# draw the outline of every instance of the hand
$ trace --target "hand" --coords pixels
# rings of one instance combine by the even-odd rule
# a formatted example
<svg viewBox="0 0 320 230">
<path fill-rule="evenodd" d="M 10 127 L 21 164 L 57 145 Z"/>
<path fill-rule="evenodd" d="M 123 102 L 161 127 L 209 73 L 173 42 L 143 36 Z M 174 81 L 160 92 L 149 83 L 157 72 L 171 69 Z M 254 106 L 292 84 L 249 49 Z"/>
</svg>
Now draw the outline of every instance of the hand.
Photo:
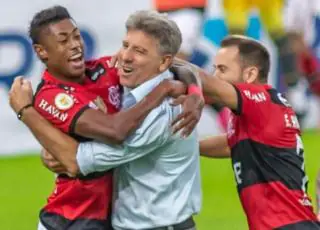
<svg viewBox="0 0 320 230">
<path fill-rule="evenodd" d="M 182 95 L 186 94 L 187 90 L 187 88 L 185 84 L 184 84 L 180 81 L 172 80 L 168 80 L 169 88 L 170 89 L 169 92 L 168 96 L 175 98 L 177 98 Z"/>
<path fill-rule="evenodd" d="M 49 152 L 44 149 L 42 149 L 41 152 L 41 158 L 43 165 L 51 171 L 58 174 L 66 173 L 67 170 L 62 165 L 62 164 L 55 159 Z"/>
<path fill-rule="evenodd" d="M 174 80 L 164 79 L 166 80 L 161 81 L 160 83 L 154 90 L 158 91 L 161 94 L 175 98 L 179 97 L 181 95 L 185 94 L 187 90 L 187 88 L 182 82 Z"/>
<path fill-rule="evenodd" d="M 94 101 L 94 103 L 98 108 L 99 110 L 106 114 L 107 114 L 107 108 L 103 100 L 99 95 Z"/>
<path fill-rule="evenodd" d="M 30 81 L 26 80 L 19 76 L 20 77 L 16 77 L 11 87 L 9 94 L 9 101 L 10 105 L 12 108 L 16 113 L 20 111 L 23 107 L 29 104 L 32 104 L 33 96 L 33 92 L 32 87 Z"/>
<path fill-rule="evenodd" d="M 189 136 L 195 128 L 200 119 L 203 107 L 204 107 L 204 99 L 200 95 L 194 94 L 190 94 L 192 95 L 185 96 L 181 96 L 172 103 L 174 106 L 182 104 L 183 106 L 183 112 L 177 116 L 177 117 L 172 123 L 173 128 L 173 133 L 177 133 L 178 131 L 182 130 L 182 136 L 185 137 Z"/>
<path fill-rule="evenodd" d="M 119 58 L 119 53 L 121 52 L 118 52 L 114 55 L 113 55 L 110 61 L 109 66 L 110 68 L 117 67 L 118 62 Z"/>
</svg>

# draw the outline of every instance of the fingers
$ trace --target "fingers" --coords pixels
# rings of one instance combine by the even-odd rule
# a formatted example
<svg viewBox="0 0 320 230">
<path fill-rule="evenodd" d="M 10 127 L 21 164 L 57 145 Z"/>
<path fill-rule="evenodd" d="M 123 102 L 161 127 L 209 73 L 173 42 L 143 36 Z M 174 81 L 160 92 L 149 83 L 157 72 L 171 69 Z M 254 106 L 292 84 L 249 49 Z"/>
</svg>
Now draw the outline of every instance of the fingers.
<svg viewBox="0 0 320 230">
<path fill-rule="evenodd" d="M 186 112 L 183 112 L 180 114 L 172 121 L 171 126 L 174 126 L 186 116 Z"/>
<path fill-rule="evenodd" d="M 61 163 L 56 160 L 47 150 L 43 149 L 41 151 L 41 158 L 42 162 L 46 168 L 47 167 L 50 170 L 55 172 L 57 170 L 64 170 L 64 168 Z"/>
<path fill-rule="evenodd" d="M 172 101 L 170 104 L 170 105 L 175 106 L 183 104 L 186 98 L 187 97 L 183 95 L 181 96 L 180 96 Z"/>
<path fill-rule="evenodd" d="M 112 67 L 116 67 L 117 65 L 118 60 L 119 52 L 117 53 L 113 56 L 112 57 L 110 61 L 109 65 L 112 69 Z"/>
<path fill-rule="evenodd" d="M 14 80 L 10 90 L 10 93 L 13 94 L 13 93 L 17 88 L 21 87 L 22 83 L 22 78 L 20 75 L 18 78 L 17 76 Z"/>
<path fill-rule="evenodd" d="M 22 81 L 22 87 L 26 87 L 24 88 L 29 90 L 32 89 L 31 82 L 28 80 L 24 79 L 20 80 Z"/>
<path fill-rule="evenodd" d="M 31 91 L 32 93 L 32 88 L 31 83 L 30 81 L 25 79 L 21 76 L 19 76 L 15 78 L 10 90 L 11 94 L 16 91 L 20 90 L 21 88 L 25 90 Z"/>
<path fill-rule="evenodd" d="M 46 152 L 42 153 L 41 158 L 43 165 L 48 169 L 53 172 L 58 173 L 62 173 L 66 172 L 66 171 L 65 167 L 52 156 L 52 155 L 45 151 Z"/>
<path fill-rule="evenodd" d="M 44 160 L 48 161 L 55 160 L 55 159 L 47 150 L 43 149 L 41 151 L 41 158 Z"/>
<path fill-rule="evenodd" d="M 111 59 L 110 63 L 109 64 L 110 67 L 112 68 L 116 66 L 117 61 L 117 57 L 115 56 L 114 55 Z"/>
<path fill-rule="evenodd" d="M 181 114 L 183 115 L 179 121 L 174 127 L 173 133 L 176 133 L 182 129 L 185 129 L 186 126 L 194 120 L 194 115 L 193 117 L 191 113 L 184 113 L 186 114 Z"/>
<path fill-rule="evenodd" d="M 183 128 L 182 135 L 184 137 L 188 137 L 193 131 L 196 128 L 197 122 L 198 121 L 194 120 L 190 122 Z"/>
</svg>

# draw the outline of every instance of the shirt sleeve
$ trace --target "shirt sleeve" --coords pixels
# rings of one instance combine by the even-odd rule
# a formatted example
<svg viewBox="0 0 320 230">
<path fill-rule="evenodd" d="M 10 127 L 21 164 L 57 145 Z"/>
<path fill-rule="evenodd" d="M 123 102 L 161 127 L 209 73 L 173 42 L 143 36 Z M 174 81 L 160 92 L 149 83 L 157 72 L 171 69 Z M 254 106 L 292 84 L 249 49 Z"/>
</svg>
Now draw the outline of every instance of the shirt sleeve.
<svg viewBox="0 0 320 230">
<path fill-rule="evenodd" d="M 144 156 L 150 153 L 164 144 L 170 135 L 170 117 L 163 105 L 151 111 L 139 128 L 120 146 L 110 145 L 94 142 L 90 142 L 80 143 L 77 154 L 77 160 L 81 173 L 85 175 L 97 171 L 104 171 L 116 167 Z"/>
<path fill-rule="evenodd" d="M 245 118 L 252 123 L 259 124 L 268 116 L 270 104 L 270 97 L 263 86 L 259 85 L 245 84 L 238 84 L 234 86 L 236 90 L 238 99 L 238 106 L 236 110 L 232 111 L 237 115 Z"/>
<path fill-rule="evenodd" d="M 91 107 L 95 106 L 85 97 L 76 92 L 68 93 L 64 90 L 59 88 L 47 88 L 39 91 L 36 95 L 34 102 L 34 107 L 39 113 L 56 127 L 66 133 L 74 133 L 75 124 L 77 120 L 85 110 Z"/>
</svg>

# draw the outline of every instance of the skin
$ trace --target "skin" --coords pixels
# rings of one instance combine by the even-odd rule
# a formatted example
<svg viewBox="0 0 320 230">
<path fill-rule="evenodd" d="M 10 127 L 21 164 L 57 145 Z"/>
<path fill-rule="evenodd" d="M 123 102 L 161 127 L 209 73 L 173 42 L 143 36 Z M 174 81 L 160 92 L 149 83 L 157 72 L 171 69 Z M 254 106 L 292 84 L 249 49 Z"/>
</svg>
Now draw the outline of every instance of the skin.
<svg viewBox="0 0 320 230">
<path fill-rule="evenodd" d="M 122 46 L 119 52 L 119 69 L 118 73 L 120 78 L 120 85 L 130 88 L 134 88 L 138 86 L 142 83 L 158 75 L 168 69 L 172 62 L 173 55 L 169 54 L 161 54 L 158 49 L 159 45 L 159 41 L 151 36 L 139 30 L 129 30 L 126 35 L 122 43 Z M 131 70 L 130 72 L 126 72 L 125 69 Z"/>
<path fill-rule="evenodd" d="M 78 28 L 74 21 L 70 19 L 65 19 L 52 24 L 42 30 L 40 34 L 39 44 L 34 45 L 35 50 L 39 58 L 44 61 L 49 72 L 59 80 L 67 82 L 76 82 L 81 83 L 85 76 L 84 52 L 83 41 Z M 158 105 L 162 100 L 166 96 L 170 93 L 175 94 L 173 88 L 177 87 L 177 94 L 183 92 L 183 87 L 176 82 L 173 86 L 167 83 L 161 86 L 158 92 L 153 92 L 153 96 L 150 101 L 145 101 L 141 103 L 129 110 L 121 112 L 117 114 L 105 114 L 93 109 L 86 110 L 79 118 L 76 123 L 75 130 L 76 134 L 108 143 L 121 143 L 139 124 L 152 108 Z M 139 55 L 146 60 L 152 56 L 145 56 Z M 155 64 L 153 65 L 151 71 L 154 71 Z M 155 45 L 149 42 L 148 45 Z M 79 57 L 74 61 L 74 57 Z"/>
<path fill-rule="evenodd" d="M 47 67 L 49 72 L 58 79 L 63 81 L 70 82 L 82 82 L 85 76 L 84 73 L 85 69 L 84 56 L 84 44 L 80 31 L 74 21 L 70 19 L 65 19 L 58 22 L 49 25 L 48 27 L 41 30 L 40 35 L 39 44 L 34 44 L 34 49 L 38 55 L 39 59 L 43 61 Z M 79 57 L 78 60 L 72 60 L 76 57 Z"/>
<path fill-rule="evenodd" d="M 75 130 L 78 134 L 82 135 L 106 142 L 111 140 L 116 136 L 115 142 L 122 141 L 133 129 L 137 127 L 147 114 L 162 101 L 164 97 L 168 95 L 175 96 L 179 95 L 186 89 L 181 87 L 181 83 L 164 81 L 142 101 L 130 110 L 122 111 L 117 114 L 113 115 L 104 114 L 99 111 L 89 109 L 84 112 L 77 121 Z M 128 31 L 121 49 L 119 53 L 119 61 L 120 65 L 119 70 L 120 82 L 125 86 L 133 88 L 162 72 L 170 66 L 174 55 L 165 54 L 161 54 L 158 49 L 158 40 L 140 31 Z M 23 115 L 23 121 L 29 128 L 41 144 L 52 156 L 51 160 L 57 160 L 62 165 L 54 165 L 58 167 L 62 166 L 70 176 L 75 176 L 80 172 L 76 160 L 76 155 L 78 144 L 75 140 L 55 128 L 32 108 L 28 108 Z M 10 90 L 10 103 L 13 109 L 17 112 L 25 105 L 31 102 L 32 96 L 32 90 L 29 82 L 18 77 Z M 197 103 L 189 103 L 186 117 L 199 110 Z M 75 29 L 73 24 L 69 23 L 70 28 L 67 36 L 71 36 Z M 189 126 L 186 135 L 190 134 L 196 124 L 195 122 L 193 127 Z M 122 132 L 126 135 L 118 137 L 116 134 Z M 194 94 L 190 98 L 194 101 Z M 130 74 L 126 69 L 130 68 Z M 111 132 L 109 127 L 113 127 Z M 175 91 L 176 87 L 180 90 Z M 58 23 L 51 26 L 57 26 Z M 136 119 L 130 123 L 130 120 Z M 187 100 L 182 103 L 186 104 Z M 99 112 L 99 115 L 94 113 Z"/>
<path fill-rule="evenodd" d="M 242 67 L 238 48 L 235 46 L 231 46 L 227 47 L 222 47 L 217 53 L 213 66 L 215 70 L 212 78 L 204 72 L 199 73 L 202 82 L 204 94 L 211 99 L 228 107 L 231 109 L 236 109 L 238 105 L 237 93 L 232 84 L 239 83 L 258 84 L 262 84 L 258 78 L 259 69 L 254 66 Z M 225 134 L 219 136 L 211 137 L 200 141 L 200 152 L 203 157 L 224 158 L 230 157 L 231 152 L 227 140 L 227 135 Z"/>
</svg>

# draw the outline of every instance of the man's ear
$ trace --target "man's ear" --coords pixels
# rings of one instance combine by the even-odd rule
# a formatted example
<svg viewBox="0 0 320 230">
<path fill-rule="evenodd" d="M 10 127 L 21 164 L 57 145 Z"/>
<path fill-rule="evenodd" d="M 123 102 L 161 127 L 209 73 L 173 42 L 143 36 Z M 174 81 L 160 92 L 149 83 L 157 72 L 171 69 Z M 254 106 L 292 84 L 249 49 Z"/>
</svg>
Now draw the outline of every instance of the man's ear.
<svg viewBox="0 0 320 230">
<path fill-rule="evenodd" d="M 244 71 L 244 73 L 243 78 L 244 82 L 248 83 L 252 83 L 258 80 L 259 74 L 259 70 L 258 68 L 254 66 L 249 66 L 251 67 L 247 67 Z"/>
<path fill-rule="evenodd" d="M 159 71 L 162 72 L 169 68 L 171 65 L 173 60 L 173 56 L 171 55 L 164 55 L 162 59 L 159 67 Z"/>
<path fill-rule="evenodd" d="M 44 45 L 38 44 L 34 44 L 33 47 L 37 55 L 40 60 L 45 61 L 48 59 L 48 55 L 46 49 L 42 46 Z"/>
</svg>

